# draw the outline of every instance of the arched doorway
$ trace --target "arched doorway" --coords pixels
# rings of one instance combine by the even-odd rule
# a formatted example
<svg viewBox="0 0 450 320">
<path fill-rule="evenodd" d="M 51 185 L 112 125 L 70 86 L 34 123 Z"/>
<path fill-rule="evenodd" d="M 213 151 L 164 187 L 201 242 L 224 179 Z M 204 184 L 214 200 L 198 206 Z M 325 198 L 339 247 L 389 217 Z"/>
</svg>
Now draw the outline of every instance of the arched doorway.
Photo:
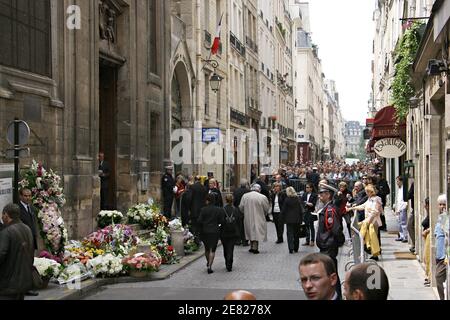
<svg viewBox="0 0 450 320">
<path fill-rule="evenodd" d="M 193 127 L 193 112 L 191 100 L 191 86 L 187 70 L 185 64 L 180 60 L 176 65 L 173 74 L 171 84 L 171 128 L 172 132 L 178 129 L 188 129 Z M 187 175 L 192 173 L 192 172 L 187 165 L 191 165 L 192 162 L 188 164 L 175 164 L 174 174 L 181 172 Z M 179 143 L 177 142 L 172 142 L 172 148 Z"/>
</svg>

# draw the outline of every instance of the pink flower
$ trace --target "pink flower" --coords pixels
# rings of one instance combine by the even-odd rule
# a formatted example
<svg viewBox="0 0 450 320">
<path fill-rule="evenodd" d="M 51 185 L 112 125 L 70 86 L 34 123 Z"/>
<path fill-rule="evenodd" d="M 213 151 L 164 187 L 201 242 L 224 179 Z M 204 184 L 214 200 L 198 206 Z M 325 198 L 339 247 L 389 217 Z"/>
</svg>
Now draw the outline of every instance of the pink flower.
<svg viewBox="0 0 450 320">
<path fill-rule="evenodd" d="M 138 269 L 140 269 L 144 266 L 143 265 L 139 263 L 139 264 L 136 265 L 137 270 Z"/>
</svg>

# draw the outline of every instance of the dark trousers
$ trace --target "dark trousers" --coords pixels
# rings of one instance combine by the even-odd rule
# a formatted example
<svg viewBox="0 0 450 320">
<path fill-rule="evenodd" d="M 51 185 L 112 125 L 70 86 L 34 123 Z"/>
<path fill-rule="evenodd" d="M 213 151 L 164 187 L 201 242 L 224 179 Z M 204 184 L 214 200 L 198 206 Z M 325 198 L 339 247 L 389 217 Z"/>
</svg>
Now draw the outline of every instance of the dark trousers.
<svg viewBox="0 0 450 320">
<path fill-rule="evenodd" d="M 220 239 L 222 243 L 226 267 L 228 268 L 232 268 L 233 262 L 234 249 L 235 245 L 237 239 L 234 237 L 225 237 Z"/>
<path fill-rule="evenodd" d="M 108 203 L 108 187 L 101 187 L 101 191 L 100 195 L 101 201 L 101 210 L 106 210 L 110 209 L 108 207 L 107 201 Z"/>
<path fill-rule="evenodd" d="M 201 243 L 200 236 L 200 225 L 197 221 L 198 217 L 191 217 L 191 230 L 190 230 L 193 235 L 194 235 L 194 239 L 197 244 L 199 244 Z"/>
<path fill-rule="evenodd" d="M 338 266 L 337 257 L 339 250 L 339 248 L 337 247 L 331 247 L 327 249 L 322 249 L 321 248 L 320 253 L 328 255 L 333 261 L 335 265 L 336 269 L 337 279 L 336 288 L 336 292 L 338 295 L 339 299 L 342 299 L 342 295 L 341 284 L 338 271 Z"/>
<path fill-rule="evenodd" d="M 437 285 L 437 289 L 439 294 L 440 300 L 445 300 L 445 296 L 444 285 L 443 285 L 447 278 L 447 265 L 445 264 L 445 260 L 441 260 L 436 262 L 436 275 L 435 277 Z"/>
<path fill-rule="evenodd" d="M 300 224 L 287 224 L 287 237 L 288 247 L 289 251 L 298 251 L 299 249 L 299 234 Z"/>
<path fill-rule="evenodd" d="M 284 224 L 281 221 L 280 217 L 280 213 L 272 213 L 275 226 L 277 234 L 277 240 L 279 241 L 283 241 L 284 228 Z"/>
<path fill-rule="evenodd" d="M 164 199 L 163 212 L 163 214 L 166 218 L 171 219 L 172 215 L 173 197 L 168 197 Z"/>
<path fill-rule="evenodd" d="M 314 221 L 311 216 L 310 214 L 308 217 L 305 217 L 306 233 L 306 243 L 313 242 L 315 242 L 315 230 Z"/>
<path fill-rule="evenodd" d="M 242 243 L 243 244 L 247 241 L 245 233 L 244 218 L 242 214 L 241 217 L 239 220 L 239 225 L 240 239 L 239 239 Z"/>
<path fill-rule="evenodd" d="M 181 218 L 182 224 L 183 226 L 187 226 L 189 223 L 189 212 L 188 208 L 183 208 L 185 207 L 181 206 Z"/>
</svg>

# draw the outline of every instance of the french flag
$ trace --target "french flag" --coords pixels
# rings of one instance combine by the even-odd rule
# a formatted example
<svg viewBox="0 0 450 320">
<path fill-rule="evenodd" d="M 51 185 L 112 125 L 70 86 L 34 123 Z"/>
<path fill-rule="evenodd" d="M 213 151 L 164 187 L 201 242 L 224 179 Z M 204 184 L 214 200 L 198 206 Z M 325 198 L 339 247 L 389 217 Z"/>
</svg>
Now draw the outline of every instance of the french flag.
<svg viewBox="0 0 450 320">
<path fill-rule="evenodd" d="M 222 25 L 223 13 L 222 15 L 219 24 L 217 28 L 216 36 L 215 36 L 211 50 L 212 55 L 216 55 L 217 54 L 219 49 L 221 36 L 221 31 Z"/>
</svg>

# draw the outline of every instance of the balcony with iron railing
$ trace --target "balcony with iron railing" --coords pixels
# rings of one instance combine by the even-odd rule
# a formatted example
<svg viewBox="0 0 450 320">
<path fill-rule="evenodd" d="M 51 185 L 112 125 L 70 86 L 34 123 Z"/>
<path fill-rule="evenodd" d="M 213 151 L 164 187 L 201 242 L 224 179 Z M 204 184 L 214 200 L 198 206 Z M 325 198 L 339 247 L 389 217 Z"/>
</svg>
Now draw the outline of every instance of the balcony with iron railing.
<svg viewBox="0 0 450 320">
<path fill-rule="evenodd" d="M 249 117 L 245 114 L 233 108 L 230 108 L 230 118 L 231 122 L 242 126 L 248 126 L 249 122 Z"/>
<path fill-rule="evenodd" d="M 233 48 L 242 56 L 245 57 L 245 46 L 230 30 L 230 43 Z"/>
</svg>

